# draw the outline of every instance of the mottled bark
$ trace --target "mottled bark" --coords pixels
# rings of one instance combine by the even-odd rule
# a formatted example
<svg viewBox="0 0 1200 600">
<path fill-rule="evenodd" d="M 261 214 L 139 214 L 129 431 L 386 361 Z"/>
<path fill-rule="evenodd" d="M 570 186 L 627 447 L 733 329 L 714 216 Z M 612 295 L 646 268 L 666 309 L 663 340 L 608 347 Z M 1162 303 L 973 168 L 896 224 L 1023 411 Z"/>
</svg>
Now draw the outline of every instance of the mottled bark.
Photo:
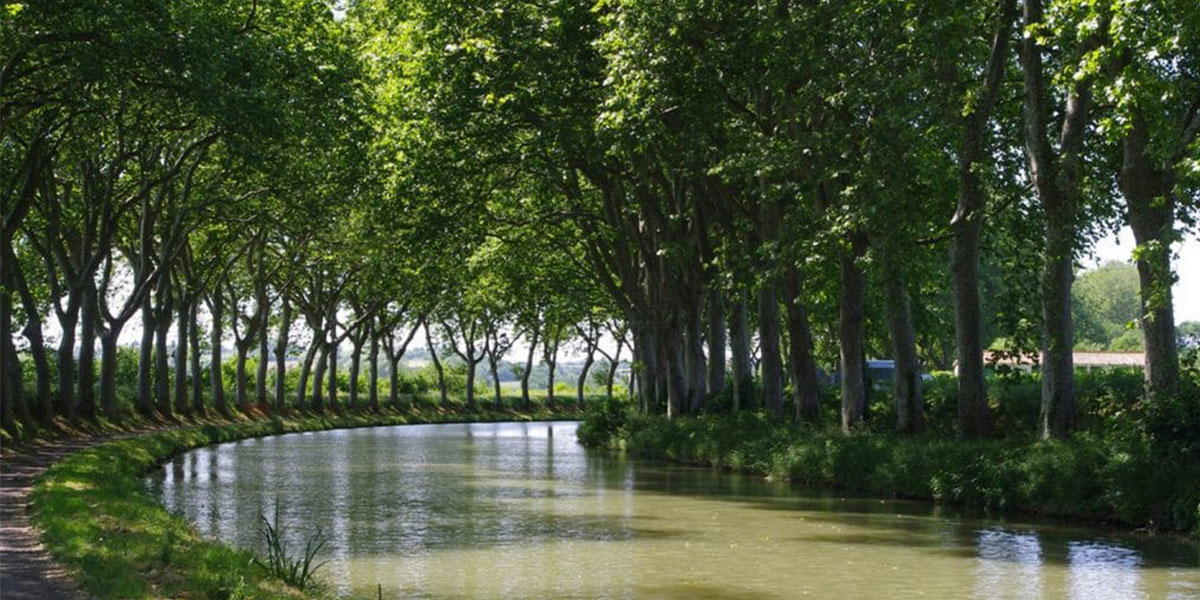
<svg viewBox="0 0 1200 600">
<path fill-rule="evenodd" d="M 780 327 L 779 310 L 776 286 L 774 280 L 767 280 L 759 291 L 758 316 L 758 325 L 760 349 L 760 366 L 762 386 L 763 404 L 766 409 L 777 417 L 782 417 L 784 413 L 783 402 L 783 372 L 780 342 Z"/>
<path fill-rule="evenodd" d="M 1160 167 L 1149 155 L 1147 124 L 1140 116 L 1134 119 L 1123 142 L 1123 162 L 1119 180 L 1120 188 L 1126 200 L 1128 220 L 1139 249 L 1135 259 L 1139 277 L 1142 315 L 1141 324 L 1144 336 L 1146 389 L 1150 396 L 1172 396 L 1178 392 L 1180 380 L 1179 360 L 1174 319 L 1172 287 L 1174 277 L 1171 266 L 1171 245 L 1178 237 L 1174 227 L 1177 202 L 1174 193 L 1173 164 Z"/>
<path fill-rule="evenodd" d="M 525 363 L 521 377 L 521 395 L 522 409 L 527 410 L 531 409 L 530 386 L 530 379 L 533 367 L 534 359 L 538 345 L 539 339 L 539 328 L 535 325 L 531 330 L 530 344 Z"/>
<path fill-rule="evenodd" d="M 802 300 L 803 289 L 801 273 L 793 268 L 785 279 L 785 296 L 784 300 L 788 331 L 789 353 L 789 364 L 793 388 L 793 400 L 796 419 L 801 421 L 816 422 L 819 417 L 819 389 L 812 337 L 806 305 Z"/>
<path fill-rule="evenodd" d="M 190 352 L 192 395 L 193 412 L 201 416 L 205 415 L 206 411 L 204 400 L 203 377 L 200 342 L 201 330 L 198 320 L 199 314 L 199 302 L 193 298 L 190 309 L 189 318 L 189 329 L 188 333 Z"/>
<path fill-rule="evenodd" d="M 716 395 L 723 391 L 725 385 L 726 369 L 726 354 L 727 336 L 725 303 L 722 291 L 714 286 L 708 293 L 707 302 L 707 330 L 708 362 L 707 385 L 709 394 Z"/>
<path fill-rule="evenodd" d="M 894 364 L 894 390 L 897 420 L 897 430 L 902 433 L 911 434 L 920 433 L 924 428 L 924 421 L 921 371 L 916 349 L 910 298 L 902 267 L 893 259 L 885 258 L 884 269 L 884 280 Z"/>
<path fill-rule="evenodd" d="M 289 340 L 289 336 L 292 316 L 290 300 L 285 296 L 282 301 L 280 322 L 274 349 L 275 366 L 274 399 L 274 405 L 276 413 L 281 413 L 285 410 L 286 378 L 287 367 L 286 362 Z M 303 383 L 300 388 L 303 394 Z"/>
<path fill-rule="evenodd" d="M 733 309 L 730 315 L 730 341 L 733 382 L 733 407 L 735 411 L 753 408 L 753 372 L 751 363 L 750 330 L 748 322 L 748 312 L 747 301 L 744 293 L 738 293 L 733 303 Z"/>
<path fill-rule="evenodd" d="M 866 390 L 863 340 L 864 336 L 865 275 L 858 263 L 858 256 L 862 250 L 862 239 L 854 239 L 851 244 L 851 249 L 840 251 L 839 346 L 841 394 L 841 430 L 848 432 L 863 425 L 866 411 Z M 862 238 L 856 233 L 854 238 Z"/>
<path fill-rule="evenodd" d="M 156 322 L 150 297 L 148 294 L 143 301 L 141 309 L 142 319 L 142 333 L 138 357 L 136 403 L 139 411 L 143 416 L 152 417 L 154 412 L 154 400 L 152 386 L 154 337 L 156 328 Z"/>
<path fill-rule="evenodd" d="M 988 124 L 998 96 L 1007 57 L 1007 47 L 1016 12 L 1016 0 L 998 0 L 995 23 L 988 60 L 984 69 L 984 79 L 973 102 L 967 105 L 962 118 L 963 136 L 958 158 L 959 191 L 956 211 L 950 225 L 954 234 L 951 247 L 951 265 L 954 304 L 959 434 L 965 437 L 976 437 L 986 434 L 990 418 L 986 400 L 979 290 L 979 261 L 980 237 L 987 197 L 979 173 L 989 156 L 987 148 Z"/>
<path fill-rule="evenodd" d="M 176 334 L 177 338 L 174 356 L 174 392 L 175 412 L 181 415 L 187 415 L 191 409 L 188 399 L 188 355 L 190 336 L 191 301 L 187 295 L 181 295 L 176 305 L 177 314 L 176 321 Z"/>
<path fill-rule="evenodd" d="M 210 343 L 210 362 L 209 366 L 210 388 L 214 407 L 221 415 L 229 416 L 228 408 L 226 403 L 224 383 L 222 369 L 222 352 L 224 309 L 224 302 L 221 294 L 214 294 L 209 303 L 211 318 Z"/>
</svg>

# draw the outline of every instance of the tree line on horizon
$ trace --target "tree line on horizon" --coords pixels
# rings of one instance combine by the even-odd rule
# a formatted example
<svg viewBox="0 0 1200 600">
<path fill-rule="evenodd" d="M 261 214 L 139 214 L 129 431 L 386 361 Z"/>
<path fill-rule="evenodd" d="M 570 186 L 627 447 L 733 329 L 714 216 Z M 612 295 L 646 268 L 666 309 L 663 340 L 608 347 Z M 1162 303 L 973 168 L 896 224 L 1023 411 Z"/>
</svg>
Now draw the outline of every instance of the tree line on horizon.
<svg viewBox="0 0 1200 600">
<path fill-rule="evenodd" d="M 1200 9 L 1189 1 L 988 0 L 963 3 L 649 0 L 551 1 L 317 0 L 47 0 L 0 5 L 0 157 L 3 203 L 0 274 L 3 424 L 123 415 L 116 382 L 119 337 L 133 319 L 142 322 L 133 406 L 146 417 L 232 411 L 379 407 L 381 370 L 395 402 L 397 364 L 420 333 L 441 380 L 447 359 L 465 365 L 465 403 L 475 410 L 477 366 L 496 366 L 524 339 L 523 403 L 535 359 L 549 366 L 550 390 L 561 348 L 574 342 L 588 359 L 632 363 L 639 410 L 673 416 L 701 412 L 716 395 L 727 394 L 733 406 L 811 422 L 820 414 L 820 370 L 837 371 L 842 429 L 863 427 L 870 385 L 865 375 L 867 355 L 894 358 L 896 428 L 906 434 L 923 430 L 922 371 L 956 368 L 958 434 L 971 438 L 991 432 L 984 350 L 1040 352 L 1041 436 L 1064 437 L 1078 424 L 1072 350 L 1121 335 L 1104 311 L 1083 313 L 1074 285 L 1078 259 L 1104 234 L 1128 224 L 1136 238 L 1137 303 L 1117 310 L 1141 331 L 1148 399 L 1194 401 L 1194 372 L 1182 367 L 1174 316 L 1172 246 L 1195 229 L 1200 197 Z M 296 344 L 305 348 L 295 389 L 285 389 L 286 356 Z M 350 348 L 348 395 L 338 389 L 339 350 Z M 231 341 L 236 375 L 229 389 L 220 366 Z M 56 346 L 45 339 L 52 320 L 60 332 Z"/>
</svg>

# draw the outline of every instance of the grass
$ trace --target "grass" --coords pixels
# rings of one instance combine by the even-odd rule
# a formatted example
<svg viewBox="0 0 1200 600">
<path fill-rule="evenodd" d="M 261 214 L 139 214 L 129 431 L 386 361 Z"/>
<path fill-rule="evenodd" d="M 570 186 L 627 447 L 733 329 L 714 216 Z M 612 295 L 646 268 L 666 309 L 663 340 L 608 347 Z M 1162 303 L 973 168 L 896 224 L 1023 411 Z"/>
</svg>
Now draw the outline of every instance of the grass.
<svg viewBox="0 0 1200 600">
<path fill-rule="evenodd" d="M 256 565 L 254 555 L 199 536 L 185 520 L 169 513 L 144 487 L 143 476 L 154 466 L 183 451 L 210 444 L 283 433 L 358 427 L 442 422 L 532 420 L 571 417 L 571 413 L 542 410 L 526 413 L 511 410 L 474 413 L 441 411 L 395 412 L 328 415 L 303 414 L 286 417 L 213 421 L 106 442 L 74 454 L 48 468 L 32 491 L 33 521 L 42 533 L 42 540 L 51 555 L 72 572 L 85 591 L 100 599 L 183 598 L 213 600 L 231 600 L 243 598 L 288 599 L 311 597 L 322 592 L 302 592 L 269 575 Z"/>
</svg>

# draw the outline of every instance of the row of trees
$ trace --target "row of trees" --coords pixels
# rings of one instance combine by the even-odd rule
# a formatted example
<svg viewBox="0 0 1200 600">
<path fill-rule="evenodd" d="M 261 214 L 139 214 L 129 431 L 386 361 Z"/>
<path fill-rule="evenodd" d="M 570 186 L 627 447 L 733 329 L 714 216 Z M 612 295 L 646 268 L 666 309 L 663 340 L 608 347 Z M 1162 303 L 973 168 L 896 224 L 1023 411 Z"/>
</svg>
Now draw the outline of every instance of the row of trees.
<svg viewBox="0 0 1200 600">
<path fill-rule="evenodd" d="M 718 393 L 731 395 L 733 406 L 817 419 L 819 369 L 838 371 L 844 430 L 862 425 L 866 406 L 865 355 L 895 357 L 897 426 L 908 433 L 922 429 L 921 369 L 957 365 L 960 433 L 975 437 L 989 430 L 982 350 L 999 337 L 1014 350 L 1042 349 L 1044 435 L 1062 435 L 1074 426 L 1072 283 L 1075 259 L 1097 235 L 1127 221 L 1135 233 L 1149 392 L 1167 398 L 1179 391 L 1170 245 L 1195 224 L 1200 170 L 1200 11 L 1183 0 L 1102 4 L 1070 0 L 996 0 L 948 6 L 880 0 L 844 3 L 608 0 L 598 3 L 489 1 L 361 0 L 336 7 L 309 0 L 47 2 L 5 4 L 0 31 L 0 158 L 3 193 L 0 343 L 4 345 L 2 421 L 120 415 L 115 376 L 118 337 L 133 318 L 142 321 L 136 406 L 145 415 L 252 407 L 339 408 L 338 353 L 348 346 L 352 382 L 368 369 L 367 399 L 352 385 L 348 405 L 378 407 L 380 360 L 396 382 L 397 364 L 421 331 L 438 372 L 450 354 L 467 365 L 466 404 L 475 409 L 475 366 L 496 364 L 524 337 L 523 398 L 537 353 L 551 368 L 567 338 L 580 339 L 589 367 L 594 356 L 631 349 L 642 411 L 697 412 Z M 203 369 L 201 336 L 207 328 L 207 364 L 220 365 L 227 341 L 235 350 L 238 375 L 229 401 L 220 369 Z M 305 348 L 294 398 L 288 399 L 282 375 L 295 341 Z M 33 403 L 22 399 L 24 368 L 34 370 Z M 253 379 L 244 371 L 253 352 L 259 357 Z M 54 321 L 58 347 L 45 341 Z"/>
<path fill-rule="evenodd" d="M 1200 11 L 1184 2 L 1124 3 L 1024 0 L 940 4 L 875 1 L 842 3 L 613 0 L 599 3 L 412 2 L 359 4 L 357 17 L 375 30 L 372 56 L 403 63 L 384 78 L 399 91 L 397 118 L 420 132 L 400 145 L 423 165 L 413 175 L 433 199 L 457 194 L 479 204 L 518 205 L 527 224 L 552 222 L 577 239 L 594 284 L 607 292 L 631 329 L 644 409 L 677 414 L 700 410 L 708 396 L 724 387 L 729 355 L 735 404 L 750 405 L 752 344 L 756 337 L 762 405 L 781 416 L 787 381 L 796 418 L 814 419 L 818 409 L 818 362 L 839 370 L 843 429 L 861 425 L 866 401 L 863 361 L 868 350 L 896 358 L 898 427 L 905 432 L 921 429 L 920 368 L 950 353 L 957 367 L 960 432 L 971 437 L 989 431 L 983 355 L 987 339 L 1003 332 L 1015 346 L 1041 348 L 1044 436 L 1063 435 L 1076 425 L 1071 294 L 1076 259 L 1100 233 L 1127 222 L 1135 234 L 1149 392 L 1167 398 L 1178 392 L 1179 371 L 1171 293 L 1171 245 L 1194 223 L 1200 110 Z"/>
</svg>

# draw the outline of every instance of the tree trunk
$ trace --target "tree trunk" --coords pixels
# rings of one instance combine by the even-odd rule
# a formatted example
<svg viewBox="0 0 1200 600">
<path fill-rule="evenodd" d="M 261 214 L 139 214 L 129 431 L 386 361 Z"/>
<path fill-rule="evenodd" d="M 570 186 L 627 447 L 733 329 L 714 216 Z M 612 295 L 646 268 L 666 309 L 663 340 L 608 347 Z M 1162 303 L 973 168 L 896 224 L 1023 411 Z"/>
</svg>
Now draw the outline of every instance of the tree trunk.
<svg viewBox="0 0 1200 600">
<path fill-rule="evenodd" d="M 95 346 L 98 329 L 99 310 L 96 287 L 93 283 L 89 282 L 84 285 L 81 311 L 80 346 L 78 369 L 78 412 L 80 416 L 90 419 L 96 419 L 96 393 Z"/>
<path fill-rule="evenodd" d="M 536 350 L 538 346 L 539 330 L 535 325 L 531 333 L 530 344 L 526 362 L 522 373 L 521 382 L 521 396 L 522 408 L 527 411 L 531 409 L 530 385 L 529 384 Z"/>
<path fill-rule="evenodd" d="M 587 376 L 594 361 L 595 346 L 587 341 L 588 348 L 584 365 L 577 382 L 576 405 L 577 409 L 582 410 L 584 406 L 584 395 Z"/>
<path fill-rule="evenodd" d="M 623 344 L 618 341 L 617 349 L 608 367 L 606 378 L 606 398 L 611 402 L 614 398 L 614 389 L 616 374 L 619 367 L 622 348 Z"/>
<path fill-rule="evenodd" d="M 368 354 L 368 376 L 369 380 L 368 399 L 369 410 L 377 412 L 380 408 L 379 401 L 379 370 L 378 366 L 380 344 L 378 335 L 372 332 Z"/>
<path fill-rule="evenodd" d="M 491 371 L 495 401 L 494 409 L 498 411 L 503 409 L 503 405 L 500 378 L 498 371 L 498 359 L 493 351 L 489 351 L 488 355 L 489 367 Z"/>
<path fill-rule="evenodd" d="M 246 343 L 253 340 L 245 340 L 235 343 L 236 358 L 235 369 L 236 376 L 235 391 L 236 405 L 243 414 L 249 414 L 250 411 L 246 365 L 251 343 Z"/>
<path fill-rule="evenodd" d="M 260 319 L 258 332 L 256 337 L 258 344 L 258 355 L 255 380 L 255 403 L 260 409 L 265 411 L 268 407 L 267 377 L 271 360 L 268 335 L 269 327 L 269 308 L 264 308 Z"/>
<path fill-rule="evenodd" d="M 704 304 L 700 298 L 688 299 L 685 323 L 686 328 L 685 335 L 686 348 L 685 361 L 687 381 L 687 395 L 688 403 L 687 410 L 692 413 L 697 413 L 702 409 L 707 391 L 707 372 L 703 333 L 704 328 L 703 313 Z"/>
<path fill-rule="evenodd" d="M 397 410 L 400 408 L 399 399 L 399 375 L 398 371 L 399 365 L 399 356 L 394 357 L 389 356 L 389 383 L 390 387 L 389 392 L 389 400 L 393 408 Z"/>
<path fill-rule="evenodd" d="M 74 421 L 76 417 L 77 399 L 76 393 L 77 367 L 75 360 L 76 330 L 81 302 L 79 298 L 80 294 L 74 294 L 68 300 L 68 309 L 58 315 L 62 331 L 59 345 L 56 353 L 58 366 L 58 379 L 57 402 L 59 412 L 69 420 Z"/>
<path fill-rule="evenodd" d="M 1008 60 L 1007 46 L 1016 11 L 1016 0 L 998 0 L 997 16 L 983 82 L 974 102 L 969 104 L 962 117 L 963 139 L 958 162 L 959 191 L 956 210 L 951 224 L 954 235 L 951 250 L 955 322 L 959 434 L 965 437 L 978 437 L 987 433 L 989 419 L 985 385 L 979 291 L 979 258 L 980 236 L 987 196 L 978 173 L 987 157 L 988 123 L 997 100 L 1005 65 Z"/>
<path fill-rule="evenodd" d="M 708 293 L 707 319 L 708 331 L 707 341 L 708 349 L 708 365 L 707 384 L 708 392 L 713 395 L 719 394 L 725 386 L 726 366 L 726 319 L 724 298 L 720 290 L 714 286 Z"/>
<path fill-rule="evenodd" d="M 306 352 L 305 356 L 298 379 L 296 408 L 299 410 L 305 410 L 308 391 L 309 378 L 312 373 L 314 360 L 316 359 L 320 342 L 314 333 L 314 338 Z"/>
<path fill-rule="evenodd" d="M 865 420 L 866 390 L 864 378 L 864 350 L 863 346 L 864 332 L 865 277 L 857 262 L 859 248 L 855 247 L 850 251 L 842 251 L 840 258 L 839 344 L 840 356 L 840 372 L 842 403 L 842 430 L 848 432 L 861 426 Z"/>
<path fill-rule="evenodd" d="M 152 389 L 154 337 L 156 329 L 156 322 L 149 293 L 147 295 L 141 306 L 142 320 L 142 330 L 137 373 L 137 404 L 139 412 L 145 417 L 154 417 L 154 401 Z"/>
<path fill-rule="evenodd" d="M 312 409 L 318 413 L 323 413 L 325 408 L 324 397 L 324 378 L 327 365 L 327 347 L 326 343 L 322 337 L 314 337 L 314 344 L 318 345 L 317 355 L 316 355 L 313 375 L 312 396 Z"/>
<path fill-rule="evenodd" d="M 118 420 L 120 416 L 116 396 L 116 376 L 118 357 L 118 342 L 120 330 L 117 326 L 100 332 L 102 353 L 101 364 L 101 379 L 100 383 L 101 393 L 100 402 L 102 411 L 105 417 L 111 420 Z"/>
<path fill-rule="evenodd" d="M 286 373 L 287 369 L 286 360 L 288 348 L 291 319 L 291 308 L 288 298 L 284 296 L 281 309 L 281 319 L 274 349 L 275 365 L 275 380 L 274 384 L 275 392 L 274 404 L 276 413 L 281 415 L 284 411 L 286 404 L 285 396 L 286 392 Z M 303 383 L 300 388 L 303 395 Z"/>
<path fill-rule="evenodd" d="M 170 329 L 173 310 L 169 296 L 162 300 L 156 318 L 155 347 L 155 369 L 154 380 L 156 405 L 160 414 L 167 418 L 173 418 L 173 409 L 171 401 L 170 368 L 170 353 L 167 347 L 167 339 Z"/>
<path fill-rule="evenodd" d="M 3 368 L 3 373 L 0 377 L 2 397 L 0 401 L 0 423 L 6 429 L 11 430 L 16 420 L 26 421 L 26 415 L 20 413 L 27 412 L 26 402 L 23 396 L 22 371 L 15 345 L 12 340 L 12 302 L 10 276 L 6 273 L 0 283 L 0 347 L 3 351 L 0 364 Z M 6 263 L 3 268 L 9 268 Z"/>
<path fill-rule="evenodd" d="M 466 364 L 466 371 L 465 392 L 468 410 L 472 413 L 477 412 L 478 408 L 475 397 L 475 391 L 474 386 L 476 375 L 476 364 L 474 354 L 468 354 Z"/>
<path fill-rule="evenodd" d="M 201 362 L 200 339 L 201 332 L 198 320 L 199 312 L 199 300 L 193 298 L 188 319 L 189 323 L 189 336 L 192 392 L 193 412 L 198 415 L 204 416 L 206 411 L 204 403 L 203 377 Z"/>
<path fill-rule="evenodd" d="M 212 324 L 210 334 L 210 363 L 209 367 L 211 386 L 211 391 L 214 408 L 223 416 L 230 416 L 226 402 L 222 368 L 222 351 L 224 307 L 222 297 L 218 294 L 213 297 L 210 306 Z"/>
<path fill-rule="evenodd" d="M 813 343 L 806 306 L 802 301 L 802 276 L 794 267 L 785 279 L 785 306 L 788 331 L 789 353 L 789 363 L 793 388 L 793 397 L 796 420 L 815 422 L 819 419 L 819 391 L 816 364 L 813 351 Z"/>
<path fill-rule="evenodd" d="M 364 339 L 359 338 L 358 340 L 352 340 L 352 351 L 349 378 L 349 395 L 348 399 L 349 409 L 353 411 L 359 409 L 358 387 L 361 364 L 361 352 Z"/>
<path fill-rule="evenodd" d="M 438 385 L 440 396 L 440 402 L 443 407 L 448 407 L 448 395 L 443 368 L 436 351 L 430 331 L 430 327 L 426 326 L 426 336 L 427 346 L 437 373 Z"/>
<path fill-rule="evenodd" d="M 753 370 L 751 364 L 750 330 L 748 322 L 748 310 L 746 297 L 744 292 L 738 292 L 730 317 L 730 345 L 732 358 L 733 384 L 733 407 L 734 411 L 752 408 L 754 387 L 753 378 Z"/>
<path fill-rule="evenodd" d="M 764 407 L 777 417 L 783 417 L 782 382 L 782 362 L 780 354 L 780 336 L 779 313 L 776 288 L 773 280 L 765 281 L 759 293 L 759 334 L 761 359 L 760 364 Z"/>
<path fill-rule="evenodd" d="M 1139 278 L 1142 315 L 1141 324 L 1144 336 L 1146 389 L 1150 397 L 1171 397 L 1179 391 L 1180 375 L 1178 350 L 1175 329 L 1172 292 L 1171 245 L 1178 237 L 1174 228 L 1176 205 L 1171 167 L 1159 170 L 1147 152 L 1149 141 L 1144 118 L 1135 118 L 1123 142 L 1123 163 L 1118 183 L 1127 203 L 1128 221 L 1139 249 L 1135 256 Z"/>
<path fill-rule="evenodd" d="M 328 344 L 327 354 L 329 362 L 328 374 L 329 380 L 329 389 L 328 406 L 334 411 L 338 413 L 341 409 L 338 394 L 337 370 L 338 366 L 338 344 L 336 336 L 336 325 L 330 333 L 331 339 Z"/>
<path fill-rule="evenodd" d="M 547 406 L 553 408 L 555 404 L 555 381 L 558 345 L 557 336 L 550 336 L 548 335 L 546 339 L 546 349 L 545 358 L 548 369 L 547 400 Z"/>
<path fill-rule="evenodd" d="M 12 269 L 15 283 L 21 299 L 26 318 L 22 333 L 29 342 L 29 347 L 35 367 L 36 393 L 35 403 L 38 408 L 38 417 L 43 424 L 49 425 L 54 419 L 54 404 L 51 386 L 51 374 L 42 331 L 42 321 L 36 301 L 27 285 L 19 265 L 15 263 L 15 257 L 9 249 L 9 260 L 13 262 Z"/>
<path fill-rule="evenodd" d="M 1042 308 L 1045 331 L 1042 355 L 1042 405 L 1041 416 L 1043 437 L 1063 437 L 1076 426 L 1075 388 L 1073 362 L 1073 326 L 1071 312 L 1071 292 L 1073 273 L 1074 226 L 1072 217 L 1070 223 L 1057 219 L 1047 224 L 1046 263 L 1042 281 Z"/>
<path fill-rule="evenodd" d="M 905 280 L 903 269 L 885 257 L 884 278 L 894 362 L 894 385 L 897 421 L 897 430 L 902 433 L 911 434 L 920 433 L 924 427 L 921 373 L 916 351 L 914 330 L 912 321 L 910 299 Z"/>
<path fill-rule="evenodd" d="M 176 326 L 177 338 L 174 359 L 174 384 L 175 410 L 178 414 L 186 416 L 190 411 L 188 400 L 188 350 L 190 334 L 189 329 L 189 322 L 191 311 L 191 300 L 185 295 L 181 295 L 177 304 L 177 319 Z"/>
</svg>

